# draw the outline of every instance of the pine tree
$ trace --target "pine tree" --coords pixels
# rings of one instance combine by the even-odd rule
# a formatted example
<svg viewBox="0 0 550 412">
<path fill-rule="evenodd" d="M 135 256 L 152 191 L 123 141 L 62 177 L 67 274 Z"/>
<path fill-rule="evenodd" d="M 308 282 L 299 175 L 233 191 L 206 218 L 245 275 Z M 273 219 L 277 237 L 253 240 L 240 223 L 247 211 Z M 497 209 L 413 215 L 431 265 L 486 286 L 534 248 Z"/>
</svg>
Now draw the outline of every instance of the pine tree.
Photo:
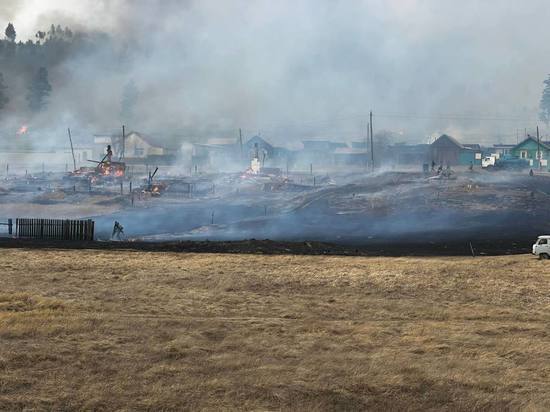
<svg viewBox="0 0 550 412">
<path fill-rule="evenodd" d="M 9 101 L 9 99 L 6 94 L 7 86 L 5 86 L 4 81 L 3 75 L 4 74 L 0 73 L 0 112 L 6 106 Z"/>
<path fill-rule="evenodd" d="M 27 95 L 27 99 L 29 106 L 32 111 L 37 112 L 41 110 L 45 107 L 47 103 L 46 99 L 49 95 L 52 89 L 52 88 L 48 80 L 48 72 L 46 68 L 40 67 L 29 88 L 29 91 Z"/>
<path fill-rule="evenodd" d="M 16 36 L 16 32 L 14 27 L 12 23 L 10 22 L 7 26 L 5 30 L 5 34 L 6 38 L 13 42 L 15 42 Z"/>
<path fill-rule="evenodd" d="M 550 75 L 548 75 L 548 78 L 543 82 L 545 86 L 543 90 L 542 95 L 539 106 L 540 108 L 539 119 L 544 122 L 547 127 L 550 120 Z"/>
</svg>

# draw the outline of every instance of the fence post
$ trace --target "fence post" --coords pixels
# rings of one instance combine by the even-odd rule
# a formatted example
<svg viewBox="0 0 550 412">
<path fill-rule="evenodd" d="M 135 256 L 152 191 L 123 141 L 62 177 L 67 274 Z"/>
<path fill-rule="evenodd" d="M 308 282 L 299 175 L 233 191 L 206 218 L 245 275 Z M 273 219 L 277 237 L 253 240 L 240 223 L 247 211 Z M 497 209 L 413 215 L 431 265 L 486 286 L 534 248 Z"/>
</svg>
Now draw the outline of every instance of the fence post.
<svg viewBox="0 0 550 412">
<path fill-rule="evenodd" d="M 11 236 L 13 233 L 13 222 L 11 218 L 9 219 L 8 220 L 8 234 Z"/>
</svg>

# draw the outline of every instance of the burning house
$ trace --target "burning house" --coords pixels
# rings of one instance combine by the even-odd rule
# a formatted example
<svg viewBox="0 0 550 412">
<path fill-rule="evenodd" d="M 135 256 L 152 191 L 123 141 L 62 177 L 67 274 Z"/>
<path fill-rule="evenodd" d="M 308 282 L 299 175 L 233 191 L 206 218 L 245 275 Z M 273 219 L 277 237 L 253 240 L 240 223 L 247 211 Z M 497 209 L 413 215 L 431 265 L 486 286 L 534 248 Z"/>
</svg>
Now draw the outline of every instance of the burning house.
<svg viewBox="0 0 550 412">
<path fill-rule="evenodd" d="M 274 146 L 259 136 L 254 136 L 244 144 L 244 151 L 248 154 L 248 158 L 258 150 L 261 167 L 266 167 L 273 168 L 286 166 L 290 152 L 288 149 Z"/>
<path fill-rule="evenodd" d="M 260 168 L 268 167 L 271 168 L 282 167 L 286 166 L 290 154 L 289 150 L 284 148 L 275 146 L 259 136 L 254 136 L 241 145 L 239 139 L 233 138 L 214 138 L 208 139 L 206 143 L 197 143 L 193 145 L 192 163 L 202 169 L 207 169 L 218 170 L 222 164 L 225 170 L 231 169 L 240 170 L 249 163 L 253 158 L 257 158 Z"/>
</svg>

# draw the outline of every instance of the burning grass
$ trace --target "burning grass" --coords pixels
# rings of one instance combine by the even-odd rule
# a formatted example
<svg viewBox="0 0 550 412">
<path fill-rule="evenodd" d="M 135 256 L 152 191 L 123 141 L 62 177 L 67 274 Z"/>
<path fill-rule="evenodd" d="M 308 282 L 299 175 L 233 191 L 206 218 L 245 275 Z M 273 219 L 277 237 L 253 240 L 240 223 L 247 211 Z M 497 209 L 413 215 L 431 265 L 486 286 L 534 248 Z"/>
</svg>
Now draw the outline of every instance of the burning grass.
<svg viewBox="0 0 550 412">
<path fill-rule="evenodd" d="M 229 255 L 124 252 L 3 250 L 0 260 L 0 407 L 6 410 L 33 409 L 149 409 L 153 410 L 210 409 L 298 410 L 431 409 L 550 409 L 550 265 L 529 256 L 477 258 L 385 258 Z"/>
</svg>

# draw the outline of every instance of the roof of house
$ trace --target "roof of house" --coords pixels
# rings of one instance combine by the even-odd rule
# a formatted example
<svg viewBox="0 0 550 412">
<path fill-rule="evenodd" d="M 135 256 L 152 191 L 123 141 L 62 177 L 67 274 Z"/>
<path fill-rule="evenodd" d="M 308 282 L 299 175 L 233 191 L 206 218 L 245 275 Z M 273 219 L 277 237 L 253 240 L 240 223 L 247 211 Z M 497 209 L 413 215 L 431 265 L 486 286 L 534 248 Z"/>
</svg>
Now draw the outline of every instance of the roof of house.
<svg viewBox="0 0 550 412">
<path fill-rule="evenodd" d="M 272 145 L 264 139 L 261 137 L 256 135 L 249 139 L 246 143 L 247 146 L 253 146 L 256 142 L 259 145 L 273 149 L 273 145 Z"/>
<path fill-rule="evenodd" d="M 151 146 L 161 148 L 172 150 L 176 150 L 180 148 L 181 142 L 177 141 L 173 139 L 170 139 L 165 136 L 154 134 L 146 134 L 136 131 L 132 131 L 126 134 L 126 138 L 132 135 L 135 135 L 142 140 Z"/>
<path fill-rule="evenodd" d="M 544 149 L 549 150 L 550 150 L 550 142 L 542 141 L 538 141 L 533 137 L 529 135 L 528 136 L 528 137 L 516 145 L 515 144 L 514 148 L 518 148 L 520 147 L 529 141 L 532 141 L 536 143 L 537 144 L 541 143 L 540 144 Z"/>
<path fill-rule="evenodd" d="M 496 148 L 512 148 L 516 146 L 515 144 L 494 144 L 493 147 Z"/>
<path fill-rule="evenodd" d="M 237 143 L 237 139 L 235 138 L 209 138 L 207 141 L 207 145 L 220 145 L 218 146 L 227 145 L 236 145 Z"/>
<path fill-rule="evenodd" d="M 456 146 L 460 148 L 464 148 L 464 146 L 457 140 L 449 135 L 443 134 L 432 143 L 432 145 L 435 145 L 440 144 L 445 141 L 448 141 Z"/>
<path fill-rule="evenodd" d="M 437 139 L 432 143 L 432 145 L 436 145 L 446 140 L 450 142 L 454 145 L 463 150 L 481 150 L 481 146 L 478 144 L 461 144 L 458 140 L 451 136 L 444 134 Z"/>
<path fill-rule="evenodd" d="M 359 148 L 339 147 L 334 150 L 334 154 L 352 155 L 355 154 L 357 155 L 362 154 L 367 154 L 367 150 Z"/>
<path fill-rule="evenodd" d="M 146 134 L 141 132 L 135 131 L 131 131 L 125 134 L 126 139 L 127 138 L 133 135 L 136 136 L 151 146 L 171 150 L 178 150 L 181 144 L 181 142 L 176 139 L 171 139 L 165 136 L 158 134 Z M 121 130 L 116 132 L 103 132 L 93 134 L 94 138 L 107 138 L 111 139 L 111 143 L 115 139 L 119 139 L 123 136 Z"/>
</svg>

